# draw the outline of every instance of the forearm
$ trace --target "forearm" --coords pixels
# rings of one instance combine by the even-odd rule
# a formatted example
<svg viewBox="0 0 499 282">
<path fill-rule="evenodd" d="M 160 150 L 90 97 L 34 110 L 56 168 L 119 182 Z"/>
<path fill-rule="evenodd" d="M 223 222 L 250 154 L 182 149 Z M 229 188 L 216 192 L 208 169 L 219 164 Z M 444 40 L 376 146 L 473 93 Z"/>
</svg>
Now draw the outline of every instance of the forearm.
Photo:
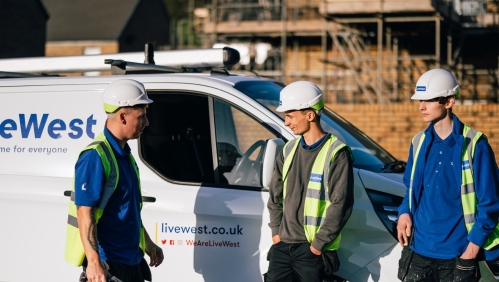
<svg viewBox="0 0 499 282">
<path fill-rule="evenodd" d="M 269 227 L 271 228 L 272 236 L 278 235 L 282 219 L 283 214 L 283 210 L 282 187 L 279 183 L 272 183 L 275 185 L 271 185 L 269 194 L 269 198 L 267 206 L 269 213 L 270 218 Z"/>
<path fill-rule="evenodd" d="M 271 205 L 269 202 L 268 206 L 270 218 L 269 227 L 270 227 L 272 232 L 272 236 L 274 236 L 279 234 L 279 230 L 281 223 L 283 213 L 282 210 L 282 205 Z"/>
<path fill-rule="evenodd" d="M 77 206 L 77 213 L 78 227 L 80 236 L 87 260 L 90 263 L 100 264 L 99 249 L 98 245 L 97 232 L 97 225 L 95 217 L 95 208 L 88 207 L 82 206 Z"/>
<path fill-rule="evenodd" d="M 164 257 L 162 249 L 153 242 L 143 225 L 141 222 L 141 226 L 144 232 L 145 248 L 145 253 L 150 256 L 150 261 L 149 265 L 152 266 L 156 267 L 160 265 L 164 259 Z"/>
<path fill-rule="evenodd" d="M 142 223 L 141 225 L 144 231 L 144 237 L 146 244 L 149 243 L 153 242 L 144 226 L 143 225 Z"/>
<path fill-rule="evenodd" d="M 405 195 L 401 204 L 398 209 L 398 214 L 399 218 L 402 214 L 410 214 L 409 201 L 409 197 L 410 189 L 408 188 L 407 187 Z"/>
<path fill-rule="evenodd" d="M 270 221 L 269 226 L 272 231 L 272 236 L 278 235 L 282 219 L 283 213 L 283 190 L 282 173 L 281 173 L 283 162 L 282 155 L 279 155 L 275 163 L 275 168 L 271 182 L 269 194 L 269 199 L 267 205 L 270 217 Z"/>
<path fill-rule="evenodd" d="M 474 183 L 477 201 L 476 215 L 474 219 L 474 224 L 468 235 L 468 240 L 478 246 L 483 247 L 487 239 L 494 229 L 498 222 L 499 210 L 499 173 L 492 149 L 488 145 L 485 140 L 480 140 L 476 148 L 473 167 L 474 175 Z"/>
<path fill-rule="evenodd" d="M 403 214 L 408 214 L 410 213 L 409 202 L 409 196 L 410 190 L 409 188 L 411 179 L 411 175 L 413 164 L 413 159 L 412 152 L 413 149 L 412 144 L 410 147 L 408 159 L 405 170 L 403 178 L 404 185 L 405 185 L 407 189 L 406 190 L 405 196 L 402 203 L 399 207 L 398 210 L 398 214 L 399 216 Z"/>
</svg>

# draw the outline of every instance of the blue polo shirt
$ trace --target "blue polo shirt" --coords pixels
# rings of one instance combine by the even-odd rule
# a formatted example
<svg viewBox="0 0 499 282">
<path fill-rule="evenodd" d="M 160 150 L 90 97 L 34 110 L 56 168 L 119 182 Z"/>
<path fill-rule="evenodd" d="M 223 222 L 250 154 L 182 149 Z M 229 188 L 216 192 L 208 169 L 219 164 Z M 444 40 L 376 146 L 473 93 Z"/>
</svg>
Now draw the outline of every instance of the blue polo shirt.
<svg viewBox="0 0 499 282">
<path fill-rule="evenodd" d="M 128 265 L 138 265 L 143 258 L 143 254 L 139 247 L 141 223 L 140 210 L 140 193 L 138 185 L 138 180 L 133 165 L 130 160 L 130 147 L 126 144 L 124 150 L 120 147 L 117 141 L 107 128 L 104 128 L 104 133 L 112 148 L 118 164 L 119 172 L 119 179 L 118 184 L 106 207 L 97 225 L 97 229 L 100 260 L 118 262 Z M 75 204 L 79 206 L 98 207 L 105 182 L 105 174 L 101 160 L 96 150 L 86 150 L 80 157 L 75 166 Z"/>
<path fill-rule="evenodd" d="M 310 146 L 306 144 L 304 139 L 302 135 L 302 138 L 300 140 L 301 145 L 304 149 L 308 150 L 312 150 L 318 147 L 324 140 L 330 134 L 325 134 L 323 137 L 313 144 L 311 145 Z"/>
<path fill-rule="evenodd" d="M 423 177 L 423 185 L 420 203 L 414 215 L 415 234 L 412 249 L 418 254 L 429 257 L 439 259 L 452 259 L 462 254 L 466 249 L 468 241 L 462 239 L 467 237 L 467 231 L 464 223 L 460 189 L 460 184 L 457 183 L 454 173 L 454 166 L 459 164 L 453 164 L 453 157 L 456 146 L 455 140 L 451 134 L 443 140 L 432 130 L 433 139 L 428 152 Z"/>
</svg>

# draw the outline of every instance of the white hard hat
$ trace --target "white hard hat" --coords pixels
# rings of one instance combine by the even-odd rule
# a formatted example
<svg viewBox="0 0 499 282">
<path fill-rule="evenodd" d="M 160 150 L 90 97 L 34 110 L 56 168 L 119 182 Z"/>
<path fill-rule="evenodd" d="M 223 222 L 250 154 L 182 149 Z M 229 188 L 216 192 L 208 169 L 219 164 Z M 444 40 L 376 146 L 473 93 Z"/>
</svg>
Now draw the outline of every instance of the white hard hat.
<svg viewBox="0 0 499 282">
<path fill-rule="evenodd" d="M 298 81 L 290 84 L 283 88 L 280 93 L 280 97 L 279 106 L 275 111 L 281 112 L 311 108 L 318 111 L 322 110 L 324 106 L 323 98 L 323 94 L 319 87 L 317 87 L 314 83 L 307 81 Z"/>
<path fill-rule="evenodd" d="M 427 100 L 440 97 L 446 97 L 455 95 L 459 98 L 459 84 L 456 80 L 454 76 L 448 71 L 443 69 L 433 69 L 424 73 L 417 81 L 414 95 L 410 98 L 413 100 Z"/>
<path fill-rule="evenodd" d="M 135 80 L 129 79 L 120 79 L 115 81 L 108 85 L 104 92 L 103 96 L 103 100 L 104 110 L 108 113 L 113 113 L 117 111 L 120 107 L 134 106 L 140 104 L 149 104 L 154 102 L 148 98 L 145 88 L 143 84 Z"/>
</svg>

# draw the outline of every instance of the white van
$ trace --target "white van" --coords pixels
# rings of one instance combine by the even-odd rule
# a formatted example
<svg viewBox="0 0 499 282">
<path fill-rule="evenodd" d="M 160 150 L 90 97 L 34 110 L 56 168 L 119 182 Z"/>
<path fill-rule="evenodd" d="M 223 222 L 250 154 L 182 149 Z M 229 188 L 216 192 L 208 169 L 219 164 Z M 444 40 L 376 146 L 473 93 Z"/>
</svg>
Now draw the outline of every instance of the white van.
<svg viewBox="0 0 499 282">
<path fill-rule="evenodd" d="M 235 75 L 216 71 L 210 73 L 139 74 L 127 76 L 144 84 L 153 103 L 148 110 L 149 125 L 140 138 L 129 142 L 140 169 L 145 204 L 142 213 L 143 223 L 154 241 L 163 249 L 165 260 L 161 266 L 152 270 L 155 281 L 262 281 L 268 266 L 267 253 L 272 243 L 267 207 L 268 189 L 276 155 L 282 143 L 295 137 L 283 123 L 283 116 L 275 111 L 283 84 L 268 79 Z M 102 109 L 101 97 L 106 85 L 124 76 L 102 76 L 98 77 L 37 77 L 0 79 L 0 281 L 76 281 L 81 270 L 65 262 L 64 255 L 67 214 L 69 199 L 64 191 L 71 190 L 74 167 L 78 153 L 103 129 L 106 116 Z M 401 249 L 396 240 L 397 209 L 407 189 L 401 184 L 403 165 L 359 130 L 331 111 L 325 110 L 321 122 L 323 127 L 351 147 L 355 160 L 355 202 L 353 214 L 343 232 L 339 253 L 341 264 L 338 276 L 349 281 L 395 281 Z"/>
</svg>

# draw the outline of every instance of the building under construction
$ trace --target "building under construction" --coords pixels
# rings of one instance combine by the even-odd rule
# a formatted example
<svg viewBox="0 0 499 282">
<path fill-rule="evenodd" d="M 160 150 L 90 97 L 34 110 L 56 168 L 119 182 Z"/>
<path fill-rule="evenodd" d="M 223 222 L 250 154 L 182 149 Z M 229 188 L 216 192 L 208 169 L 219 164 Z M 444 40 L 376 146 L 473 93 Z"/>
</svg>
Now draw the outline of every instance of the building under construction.
<svg viewBox="0 0 499 282">
<path fill-rule="evenodd" d="M 241 64 L 234 68 L 249 71 L 288 83 L 298 80 L 309 80 L 315 82 L 326 92 L 326 102 L 349 103 L 389 103 L 409 100 L 419 76 L 429 69 L 439 67 L 452 71 L 461 83 L 461 103 L 499 103 L 499 13 L 497 0 L 281 0 L 208 0 L 202 7 L 192 8 L 194 28 L 201 35 L 205 46 L 211 46 L 222 43 L 243 48 Z"/>
</svg>

